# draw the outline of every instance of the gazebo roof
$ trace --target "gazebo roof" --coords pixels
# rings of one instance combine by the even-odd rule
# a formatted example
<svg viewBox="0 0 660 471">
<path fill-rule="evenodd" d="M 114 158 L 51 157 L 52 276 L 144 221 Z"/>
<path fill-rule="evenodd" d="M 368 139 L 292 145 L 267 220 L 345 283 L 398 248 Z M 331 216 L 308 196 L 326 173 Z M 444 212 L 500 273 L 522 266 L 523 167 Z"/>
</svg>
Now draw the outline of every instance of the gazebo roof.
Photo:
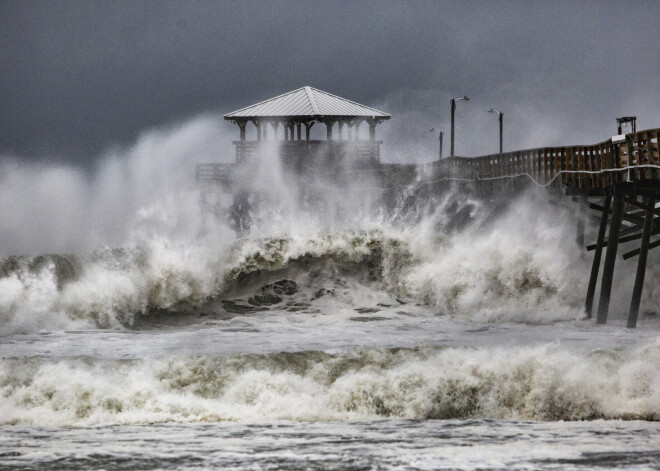
<svg viewBox="0 0 660 471">
<path fill-rule="evenodd" d="M 302 118 L 309 119 L 329 117 L 338 118 L 376 118 L 380 120 L 390 119 L 390 115 L 383 112 L 314 88 L 306 86 L 233 112 L 223 116 L 228 120 L 245 120 L 257 118 Z"/>
</svg>

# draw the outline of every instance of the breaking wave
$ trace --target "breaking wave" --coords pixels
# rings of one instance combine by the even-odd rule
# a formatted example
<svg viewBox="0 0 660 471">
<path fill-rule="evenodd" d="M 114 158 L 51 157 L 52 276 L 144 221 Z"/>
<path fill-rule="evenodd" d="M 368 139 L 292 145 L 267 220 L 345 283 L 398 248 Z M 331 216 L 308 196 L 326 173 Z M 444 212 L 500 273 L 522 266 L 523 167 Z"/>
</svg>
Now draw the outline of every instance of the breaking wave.
<svg viewBox="0 0 660 471">
<path fill-rule="evenodd" d="M 656 341 L 641 347 L 613 351 L 571 352 L 552 345 L 530 348 L 467 349 L 361 349 L 339 354 L 307 352 L 217 357 L 173 357 L 157 360 L 105 360 L 86 358 L 61 360 L 27 359 L 3 359 L 0 365 L 0 421 L 5 424 L 70 425 L 213 421 L 261 422 L 274 420 L 347 421 L 387 418 L 427 419 L 472 418 L 495 418 L 520 420 L 660 419 L 660 342 Z"/>
<path fill-rule="evenodd" d="M 137 318 L 156 314 L 165 310 L 186 313 L 213 300 L 255 294 L 265 285 L 282 279 L 294 281 L 302 288 L 296 294 L 298 302 L 311 303 L 319 290 L 331 293 L 339 286 L 378 290 L 401 302 L 423 303 L 434 313 L 463 316 L 482 321 L 544 322 L 580 318 L 586 262 L 580 259 L 577 249 L 551 250 L 553 246 L 561 247 L 558 239 L 567 237 L 565 228 L 550 225 L 542 216 L 531 221 L 526 231 L 515 223 L 525 202 L 514 206 L 488 231 L 473 228 L 454 233 L 421 227 L 287 234 L 277 237 L 240 239 L 228 245 L 209 246 L 154 240 L 138 248 L 100 251 L 86 256 L 9 257 L 0 266 L 0 319 L 3 332 L 33 332 L 41 329 L 111 327 L 133 324 Z M 535 250 L 542 244 L 545 250 Z"/>
</svg>

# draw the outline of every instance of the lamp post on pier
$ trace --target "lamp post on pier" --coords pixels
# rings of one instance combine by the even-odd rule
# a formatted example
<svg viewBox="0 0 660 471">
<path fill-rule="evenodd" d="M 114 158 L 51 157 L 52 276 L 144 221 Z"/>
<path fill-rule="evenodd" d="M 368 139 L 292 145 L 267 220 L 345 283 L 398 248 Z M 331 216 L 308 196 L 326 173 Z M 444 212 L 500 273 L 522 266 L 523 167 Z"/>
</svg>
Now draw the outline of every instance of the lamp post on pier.
<svg viewBox="0 0 660 471">
<path fill-rule="evenodd" d="M 433 133 L 437 133 L 439 136 L 439 159 L 440 161 L 443 157 L 443 131 L 432 128 L 429 132 Z"/>
<path fill-rule="evenodd" d="M 456 107 L 456 101 L 469 101 L 470 99 L 466 96 L 459 98 L 452 98 L 450 102 L 451 104 L 451 137 L 450 156 L 453 157 L 454 155 L 454 128 L 455 130 L 454 121 L 454 114 Z"/>
<path fill-rule="evenodd" d="M 495 110 L 491 108 L 488 112 L 490 113 L 494 113 L 498 114 L 499 118 L 499 153 L 502 154 L 503 152 L 503 113 L 499 111 Z"/>
</svg>

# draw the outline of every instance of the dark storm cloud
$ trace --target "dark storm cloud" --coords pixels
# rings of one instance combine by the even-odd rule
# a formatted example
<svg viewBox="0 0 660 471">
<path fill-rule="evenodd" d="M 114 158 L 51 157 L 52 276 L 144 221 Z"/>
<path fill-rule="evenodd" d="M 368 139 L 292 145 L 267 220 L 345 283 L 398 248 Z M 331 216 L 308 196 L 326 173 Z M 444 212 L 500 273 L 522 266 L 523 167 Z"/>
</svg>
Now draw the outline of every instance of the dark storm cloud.
<svg viewBox="0 0 660 471">
<path fill-rule="evenodd" d="M 107 146 L 130 142 L 140 131 L 207 111 L 226 112 L 304 85 L 311 85 L 366 104 L 385 106 L 394 118 L 384 129 L 396 143 L 430 139 L 422 131 L 448 122 L 448 99 L 466 94 L 472 97 L 457 119 L 464 139 L 458 149 L 466 153 L 493 150 L 482 142 L 496 142 L 496 126 L 484 111 L 493 106 L 505 112 L 508 147 L 559 143 L 600 140 L 613 130 L 614 117 L 637 113 L 642 128 L 660 126 L 660 71 L 658 22 L 660 2 L 306 2 L 89 2 L 15 2 L 0 4 L 0 153 L 11 153 L 34 159 L 63 159 L 88 165 Z"/>
</svg>

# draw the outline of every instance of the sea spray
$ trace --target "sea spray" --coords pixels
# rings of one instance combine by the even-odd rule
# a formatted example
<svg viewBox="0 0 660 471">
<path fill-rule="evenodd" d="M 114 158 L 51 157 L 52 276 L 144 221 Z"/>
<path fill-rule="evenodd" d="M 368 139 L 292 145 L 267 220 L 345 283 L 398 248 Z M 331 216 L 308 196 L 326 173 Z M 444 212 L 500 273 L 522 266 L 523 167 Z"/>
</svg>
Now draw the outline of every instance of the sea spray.
<svg viewBox="0 0 660 471">
<path fill-rule="evenodd" d="M 18 320 L 37 316 L 40 320 L 33 323 L 36 328 L 48 327 L 51 314 L 59 326 L 64 318 L 87 322 L 89 326 L 107 327 L 132 324 L 135 318 L 159 310 L 171 310 L 183 316 L 192 308 L 217 298 L 260 288 L 254 282 L 256 273 L 263 284 L 289 278 L 315 290 L 335 290 L 338 282 L 336 274 L 313 269 L 329 261 L 342 268 L 340 278 L 345 282 L 356 282 L 367 289 L 388 293 L 391 300 L 429 304 L 439 314 L 452 314 L 475 319 L 532 322 L 544 322 L 575 318 L 581 315 L 581 283 L 568 256 L 536 251 L 528 233 L 508 232 L 503 228 L 488 235 L 478 231 L 474 234 L 435 235 L 405 228 L 388 230 L 329 232 L 274 238 L 244 239 L 212 250 L 207 247 L 158 241 L 129 252 L 137 255 L 127 256 L 127 251 L 109 251 L 102 257 L 87 257 L 77 277 L 60 281 L 49 266 L 3 278 L 3 289 L 12 290 L 14 302 L 2 304 L 5 331 L 31 331 L 29 324 Z M 35 290 L 47 292 L 38 310 L 20 301 Z M 537 221 L 534 236 L 551 240 L 559 229 L 545 226 Z M 301 292 L 299 301 L 313 303 L 313 296 Z M 309 275 L 313 270 L 316 275 L 312 283 Z M 517 215 L 520 208 L 513 206 L 512 211 Z"/>
<path fill-rule="evenodd" d="M 417 181 L 392 193 L 393 207 L 385 207 L 382 191 L 371 187 L 371 179 L 346 167 L 345 181 L 332 183 L 322 167 L 304 181 L 286 173 L 274 152 L 267 153 L 242 185 L 252 193 L 252 233 L 238 240 L 222 210 L 213 213 L 199 204 L 201 188 L 193 182 L 193 160 L 210 155 L 218 118 L 206 116 L 169 129 L 144 132 L 132 147 L 108 153 L 97 173 L 87 178 L 71 169 L 3 163 L 4 182 L 0 197 L 12 211 L 0 223 L 0 232 L 9 235 L 3 251 L 22 246 L 28 252 L 39 247 L 76 248 L 75 276 L 63 275 L 58 261 L 0 270 L 0 332 L 7 333 L 58 329 L 132 326 L 136 319 L 166 311 L 185 317 L 196 308 L 239 291 L 249 299 L 249 291 L 280 280 L 296 281 L 301 289 L 292 303 L 315 304 L 309 291 L 335 293 L 357 288 L 389 297 L 388 303 L 403 302 L 428 305 L 431 315 L 450 315 L 482 321 L 548 322 L 580 318 L 590 260 L 574 242 L 575 216 L 570 200 L 552 206 L 545 190 L 530 190 L 510 200 L 486 201 L 447 182 L 445 192 L 433 192 Z M 612 311 L 623 312 L 630 293 L 634 266 L 629 262 L 619 262 Z M 653 284 L 657 255 L 651 254 L 642 310 L 646 313 L 657 313 L 660 300 Z M 37 207 L 49 208 L 48 217 L 38 218 L 44 227 L 37 231 L 27 211 Z M 343 268 L 331 274 L 315 269 L 314 291 L 307 271 L 324 263 Z M 66 201 L 48 197 L 62 182 L 70 187 Z M 348 282 L 350 287 L 342 291 L 335 288 Z M 58 217 L 72 211 L 69 219 Z"/>
</svg>

